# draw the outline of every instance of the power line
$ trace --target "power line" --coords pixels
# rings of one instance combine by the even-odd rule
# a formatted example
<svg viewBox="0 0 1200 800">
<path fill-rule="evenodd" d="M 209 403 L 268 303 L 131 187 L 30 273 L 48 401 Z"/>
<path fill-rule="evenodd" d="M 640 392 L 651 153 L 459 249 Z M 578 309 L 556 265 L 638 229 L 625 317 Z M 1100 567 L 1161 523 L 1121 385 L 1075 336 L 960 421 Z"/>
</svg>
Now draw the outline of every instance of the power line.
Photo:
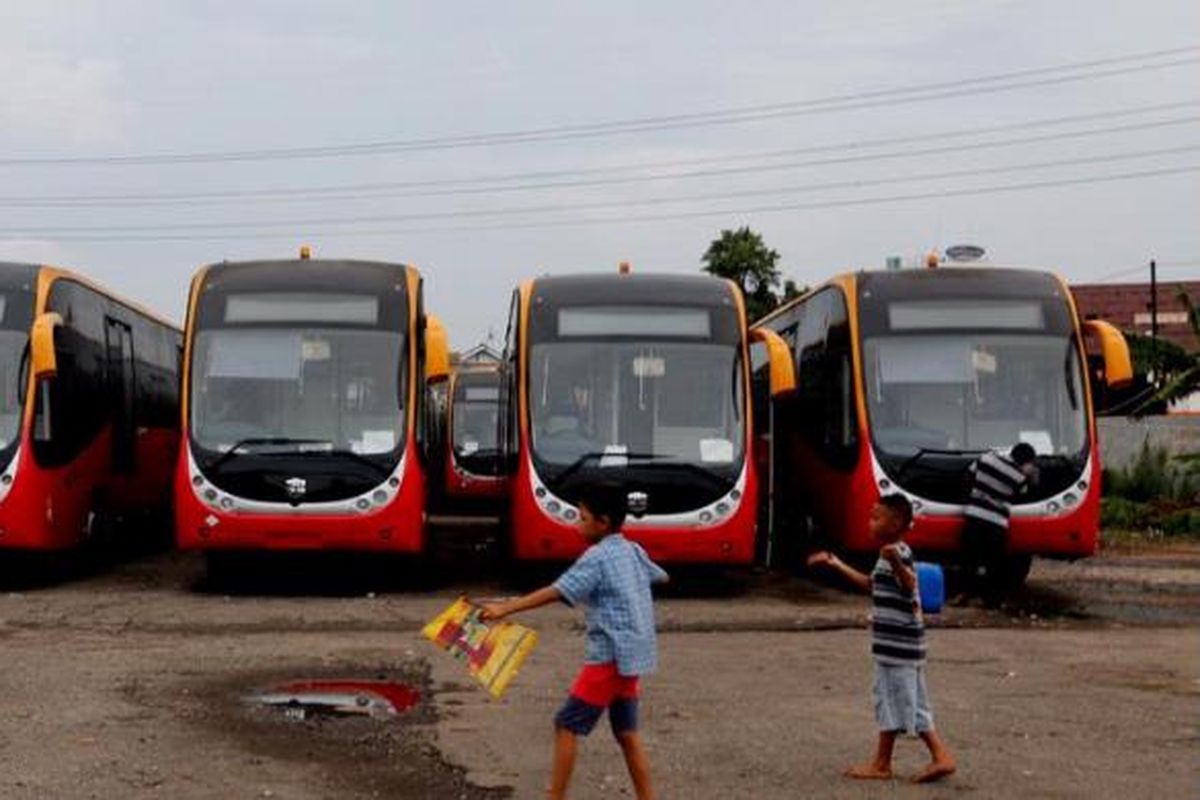
<svg viewBox="0 0 1200 800">
<path fill-rule="evenodd" d="M 1113 278 L 1147 272 L 1150 264 L 1146 263 L 1133 267 L 1125 268 L 1104 274 L 1094 279 L 1097 282 L 1103 282 Z M 1200 268 L 1200 258 L 1179 261 L 1156 261 L 1157 269 Z"/>
<path fill-rule="evenodd" d="M 766 196 L 884 185 L 1084 165 L 1177 154 L 1200 150 L 1200 144 L 1168 148 L 982 168 L 977 168 L 884 178 L 858 179 L 806 185 L 638 199 L 570 204 L 561 203 L 503 208 L 344 217 L 266 221 L 232 220 L 156 225 L 49 226 L 23 228 L 24 233 L 42 234 L 117 231 L 134 232 L 168 230 L 193 230 L 259 228 L 406 222 L 420 220 L 454 219 L 602 210 L 635 206 L 649 206 Z"/>
<path fill-rule="evenodd" d="M 611 217 L 591 217 L 549 221 L 509 222 L 481 225 L 383 229 L 329 230 L 308 229 L 301 231 L 281 232 L 267 231 L 207 234 L 158 234 L 117 236 L 95 235 L 54 235 L 55 241 L 98 242 L 151 242 L 253 239 L 292 239 L 301 236 L 359 237 L 408 235 L 431 233 L 477 232 L 495 230 L 568 227 L 603 224 L 640 223 L 731 216 L 879 205 L 925 200 L 1021 192 L 1042 189 L 1184 175 L 1200 172 L 1199 164 L 1167 168 L 1023 183 L 931 191 L 927 192 L 852 199 L 781 204 L 733 209 L 721 209 Z M 0 233 L 0 240 L 27 238 L 30 230 Z"/>
<path fill-rule="evenodd" d="M 64 201 L 81 198 L 90 201 L 152 200 L 167 199 L 265 197 L 313 193 L 361 192 L 374 190 L 465 185 L 584 175 L 601 175 L 655 168 L 684 167 L 800 155 L 808 153 L 863 149 L 879 146 L 942 140 L 1079 122 L 1133 116 L 1199 106 L 1200 99 L 1099 112 L 1062 116 L 982 127 L 896 137 L 891 137 L 736 154 L 671 160 L 628 165 L 505 173 L 454 179 L 439 179 L 334 185 L 311 187 L 279 187 L 249 190 L 222 190 L 186 193 L 137 193 L 102 195 L 48 195 L 36 196 L 16 195 L 0 198 L 7 201 L 31 200 Z"/>
<path fill-rule="evenodd" d="M 717 125 L 736 124 L 785 117 L 887 106 L 1091 80 L 1142 72 L 1162 70 L 1200 63 L 1200 58 L 1194 56 L 1146 64 L 1133 63 L 1200 51 L 1200 46 L 1192 45 L 1144 53 L 1014 71 L 967 79 L 849 93 L 818 98 L 708 112 L 700 112 L 593 123 L 555 126 L 502 132 L 319 146 L 182 153 L 10 158 L 0 159 L 0 166 L 17 167 L 91 165 L 153 165 L 324 158 L 528 143 Z M 1095 71 L 1094 67 L 1114 64 L 1129 65 Z M 1036 75 L 1051 75 L 1045 78 L 1030 78 Z M 1055 73 L 1080 72 L 1064 75 Z"/>
<path fill-rule="evenodd" d="M 462 181 L 448 181 L 451 185 L 444 188 L 424 188 L 413 183 L 386 183 L 287 190 L 282 196 L 271 190 L 251 190 L 244 192 L 211 192 L 198 194 L 79 196 L 64 195 L 35 197 L 15 196 L 0 197 L 0 207 L 41 208 L 129 207 L 150 206 L 197 206 L 241 200 L 280 202 L 379 199 L 393 197 L 422 197 L 506 193 L 561 188 L 576 188 L 727 176 L 840 164 L 846 164 L 1001 148 L 1033 143 L 1066 140 L 1200 123 L 1200 115 L 1179 118 L 1001 140 L 800 161 L 666 173 L 571 180 L 553 180 L 531 183 L 495 186 L 453 186 Z M 820 149 L 856 149 L 859 145 L 827 145 Z M 928 138 L 962 135 L 965 131 L 958 134 L 931 134 Z M 418 184 L 436 186 L 438 182 L 426 181 Z"/>
</svg>

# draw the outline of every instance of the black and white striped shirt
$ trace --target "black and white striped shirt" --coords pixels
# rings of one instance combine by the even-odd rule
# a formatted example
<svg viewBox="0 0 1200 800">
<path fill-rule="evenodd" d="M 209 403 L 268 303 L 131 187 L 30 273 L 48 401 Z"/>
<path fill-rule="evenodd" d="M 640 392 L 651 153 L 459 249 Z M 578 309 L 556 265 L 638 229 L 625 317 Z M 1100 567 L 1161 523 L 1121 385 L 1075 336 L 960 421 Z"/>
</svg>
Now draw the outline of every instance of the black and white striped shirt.
<svg viewBox="0 0 1200 800">
<path fill-rule="evenodd" d="M 1012 502 L 1025 490 L 1027 480 L 1026 476 L 1012 459 L 1002 453 L 988 452 L 971 465 L 969 472 L 971 480 L 970 494 L 965 509 L 965 515 L 1004 529 L 1008 528 Z"/>
<path fill-rule="evenodd" d="M 917 593 L 907 591 L 894 572 L 891 563 L 880 556 L 871 574 L 873 608 L 872 619 L 872 654 L 879 663 L 894 665 L 919 665 L 924 662 L 926 653 L 924 626 Z M 901 562 L 910 569 L 914 569 L 913 553 L 907 545 L 901 542 L 897 544 Z"/>
</svg>

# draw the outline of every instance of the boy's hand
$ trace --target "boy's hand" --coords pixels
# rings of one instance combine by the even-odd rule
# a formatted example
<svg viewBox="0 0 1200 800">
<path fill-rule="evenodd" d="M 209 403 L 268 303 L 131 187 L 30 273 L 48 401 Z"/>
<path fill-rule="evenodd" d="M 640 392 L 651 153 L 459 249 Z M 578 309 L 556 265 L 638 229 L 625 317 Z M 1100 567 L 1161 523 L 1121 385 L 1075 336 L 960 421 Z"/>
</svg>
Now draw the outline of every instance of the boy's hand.
<svg viewBox="0 0 1200 800">
<path fill-rule="evenodd" d="M 828 551 L 818 551 L 809 555 L 806 561 L 807 566 L 811 568 L 822 567 L 830 567 L 834 565 L 835 561 L 835 556 Z"/>
<path fill-rule="evenodd" d="M 480 619 L 485 622 L 499 621 L 509 614 L 506 604 L 499 603 L 497 604 L 485 604 L 481 606 Z"/>
<path fill-rule="evenodd" d="M 887 544 L 882 547 L 880 551 L 880 557 L 894 564 L 900 560 L 899 548 L 894 544 Z"/>
</svg>

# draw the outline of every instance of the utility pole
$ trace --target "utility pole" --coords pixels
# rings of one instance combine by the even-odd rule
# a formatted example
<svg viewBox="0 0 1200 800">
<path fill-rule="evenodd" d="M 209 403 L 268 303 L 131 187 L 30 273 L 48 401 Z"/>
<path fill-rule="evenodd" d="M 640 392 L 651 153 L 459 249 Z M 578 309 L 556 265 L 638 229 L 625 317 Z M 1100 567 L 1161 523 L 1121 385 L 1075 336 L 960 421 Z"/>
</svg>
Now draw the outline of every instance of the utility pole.
<svg viewBox="0 0 1200 800">
<path fill-rule="evenodd" d="M 1151 312 L 1151 333 L 1156 349 L 1158 331 L 1157 296 L 1156 259 L 1150 259 Z"/>
<path fill-rule="evenodd" d="M 1151 324 L 1151 361 L 1153 372 L 1151 379 L 1152 385 L 1158 386 L 1158 348 L 1157 344 L 1158 334 L 1158 314 L 1157 291 L 1156 259 L 1150 259 L 1150 285 L 1151 297 L 1150 302 Z"/>
</svg>

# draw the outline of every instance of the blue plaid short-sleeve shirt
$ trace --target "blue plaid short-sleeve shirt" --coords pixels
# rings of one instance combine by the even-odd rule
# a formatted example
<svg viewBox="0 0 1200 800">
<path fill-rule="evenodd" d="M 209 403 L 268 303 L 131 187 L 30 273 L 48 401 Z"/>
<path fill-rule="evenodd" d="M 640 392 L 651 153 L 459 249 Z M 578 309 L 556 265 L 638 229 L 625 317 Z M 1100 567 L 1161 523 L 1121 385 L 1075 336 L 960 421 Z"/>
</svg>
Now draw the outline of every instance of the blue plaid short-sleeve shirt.
<svg viewBox="0 0 1200 800">
<path fill-rule="evenodd" d="M 585 664 L 616 662 L 619 674 L 627 676 L 647 674 L 655 669 L 657 657 L 656 637 L 651 584 L 667 581 L 667 573 L 651 560 L 642 547 L 628 540 L 619 533 L 613 533 L 589 548 L 553 585 L 569 605 L 585 604 L 587 633 Z"/>
</svg>

